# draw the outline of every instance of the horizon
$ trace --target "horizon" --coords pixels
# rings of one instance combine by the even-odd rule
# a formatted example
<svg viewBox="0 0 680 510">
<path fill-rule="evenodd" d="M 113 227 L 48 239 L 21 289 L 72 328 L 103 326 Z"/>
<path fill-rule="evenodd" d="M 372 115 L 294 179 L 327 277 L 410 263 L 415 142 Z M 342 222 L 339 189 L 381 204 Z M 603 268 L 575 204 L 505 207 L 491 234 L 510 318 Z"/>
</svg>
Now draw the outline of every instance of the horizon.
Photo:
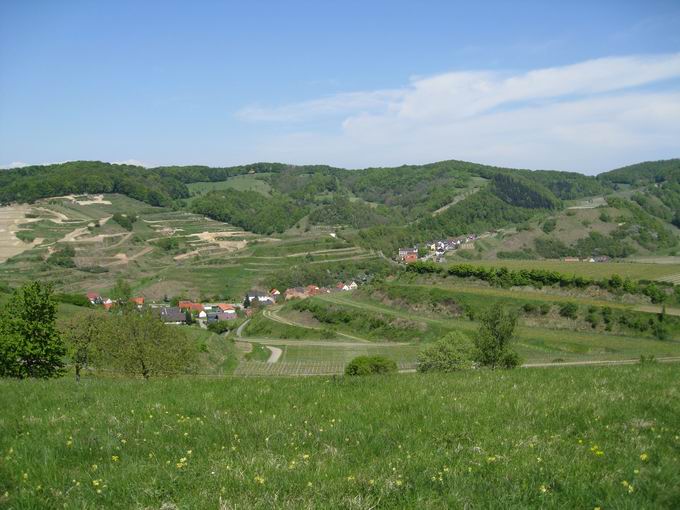
<svg viewBox="0 0 680 510">
<path fill-rule="evenodd" d="M 415 165 L 454 160 L 518 169 L 569 171 L 591 175 L 641 162 L 678 158 L 680 149 L 680 4 L 671 1 L 574 3 L 550 7 L 534 0 L 508 4 L 495 0 L 472 6 L 433 1 L 416 7 L 406 2 L 345 3 L 341 7 L 304 2 L 241 4 L 150 2 L 139 5 L 127 0 L 108 5 L 77 2 L 6 2 L 0 5 L 0 169 L 78 160 L 97 160 L 151 167 L 176 165 L 237 166 L 259 161 L 279 161 L 295 165 L 318 164 L 350 169 Z"/>
<path fill-rule="evenodd" d="M 565 170 L 545 168 L 535 168 L 503 167 L 482 162 L 451 159 L 414 164 L 405 163 L 401 165 L 393 165 L 381 167 L 373 166 L 365 166 L 353 168 L 342 167 L 323 163 L 313 163 L 295 164 L 282 161 L 253 161 L 235 165 L 204 165 L 188 163 L 179 165 L 175 164 L 152 166 L 147 166 L 136 161 L 106 161 L 94 159 L 90 160 L 75 160 L 30 164 L 23 164 L 16 166 L 0 166 L 0 170 L 12 170 L 30 167 L 48 166 L 82 162 L 102 163 L 121 166 L 131 166 L 151 170 L 156 168 L 171 167 L 190 167 L 194 166 L 214 168 L 228 168 L 261 164 L 281 164 L 295 167 L 316 166 L 325 166 L 339 170 L 356 171 L 362 171 L 374 168 L 399 168 L 405 166 L 425 166 L 449 162 L 469 163 L 489 167 L 503 168 L 507 170 L 528 171 L 532 172 L 536 171 L 559 172 L 574 173 L 591 177 L 596 177 L 602 174 L 640 164 L 679 160 L 680 157 L 672 157 L 667 159 L 639 161 L 625 164 L 615 168 L 603 169 L 595 173 L 587 173 L 570 170 Z"/>
</svg>

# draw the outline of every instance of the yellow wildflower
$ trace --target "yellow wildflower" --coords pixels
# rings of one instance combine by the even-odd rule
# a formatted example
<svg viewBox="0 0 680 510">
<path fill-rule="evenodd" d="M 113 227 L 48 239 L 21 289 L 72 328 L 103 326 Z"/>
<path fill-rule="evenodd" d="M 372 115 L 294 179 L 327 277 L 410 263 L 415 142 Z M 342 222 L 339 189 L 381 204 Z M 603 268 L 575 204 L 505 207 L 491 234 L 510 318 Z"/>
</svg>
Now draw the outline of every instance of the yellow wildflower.
<svg viewBox="0 0 680 510">
<path fill-rule="evenodd" d="M 640 456 L 640 459 L 644 462 L 646 462 L 647 461 L 649 457 L 648 454 L 643 452 Z"/>
</svg>

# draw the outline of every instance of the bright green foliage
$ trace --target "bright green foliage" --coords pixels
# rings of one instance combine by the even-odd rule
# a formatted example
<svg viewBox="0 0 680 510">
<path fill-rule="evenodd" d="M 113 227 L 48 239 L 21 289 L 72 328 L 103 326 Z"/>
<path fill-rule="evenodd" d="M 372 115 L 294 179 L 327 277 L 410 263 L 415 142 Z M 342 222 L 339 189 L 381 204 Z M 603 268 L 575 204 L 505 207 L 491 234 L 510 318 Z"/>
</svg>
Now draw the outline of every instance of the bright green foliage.
<svg viewBox="0 0 680 510">
<path fill-rule="evenodd" d="M 519 355 L 510 347 L 514 337 L 514 332 L 517 321 L 517 316 L 507 312 L 500 307 L 494 307 L 483 313 L 480 319 L 481 325 L 474 339 L 475 350 L 475 360 L 482 366 L 492 368 L 514 368 L 520 364 Z"/>
<path fill-rule="evenodd" d="M 52 293 L 52 287 L 38 282 L 31 282 L 14 291 L 9 301 L 0 312 L 0 376 L 22 378 L 30 377 L 43 378 L 57 377 L 63 373 L 63 357 L 65 353 L 64 344 L 55 324 L 57 308 Z"/>
<path fill-rule="evenodd" d="M 392 373 L 397 371 L 397 365 L 393 360 L 380 356 L 358 356 L 351 361 L 347 366 L 345 370 L 345 374 L 351 376 L 375 375 Z"/>
<path fill-rule="evenodd" d="M 132 297 L 132 289 L 130 285 L 127 281 L 122 278 L 118 278 L 113 288 L 110 293 L 110 298 L 115 302 L 125 307 L 130 306 L 129 302 Z"/>
<path fill-rule="evenodd" d="M 459 332 L 452 332 L 443 338 L 423 348 L 418 357 L 417 368 L 418 372 L 452 372 L 472 368 L 474 355 L 474 346 L 468 337 Z"/>
<path fill-rule="evenodd" d="M 680 507 L 679 461 L 680 407 L 677 397 L 679 364 L 652 364 L 610 367 L 576 367 L 365 377 L 209 378 L 142 381 L 116 378 L 90 378 L 80 386 L 68 378 L 49 381 L 0 381 L 0 452 L 0 507 L 22 509 L 136 509 L 348 509 L 525 509 L 671 509 Z"/>
<path fill-rule="evenodd" d="M 104 325 L 108 316 L 99 311 L 84 311 L 73 316 L 63 323 L 61 328 L 69 359 L 74 367 L 76 381 L 80 381 L 81 369 L 98 366 L 102 356 Z"/>
<path fill-rule="evenodd" d="M 197 355 L 197 347 L 194 341 L 188 337 L 180 327 L 169 327 L 149 312 L 140 313 L 130 312 L 119 315 L 110 315 L 102 325 L 103 347 L 105 362 L 111 368 L 133 376 L 141 376 L 148 380 L 151 376 L 162 376 L 190 372 L 195 366 Z"/>
</svg>

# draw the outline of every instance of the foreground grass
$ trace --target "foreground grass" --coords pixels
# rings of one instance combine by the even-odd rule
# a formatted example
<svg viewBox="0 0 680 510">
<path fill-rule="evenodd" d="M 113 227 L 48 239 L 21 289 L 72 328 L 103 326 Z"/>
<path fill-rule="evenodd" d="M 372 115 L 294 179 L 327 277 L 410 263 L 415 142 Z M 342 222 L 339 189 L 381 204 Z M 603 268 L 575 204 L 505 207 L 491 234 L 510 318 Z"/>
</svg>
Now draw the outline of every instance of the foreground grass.
<svg viewBox="0 0 680 510">
<path fill-rule="evenodd" d="M 137 381 L 89 379 L 78 385 L 72 381 L 0 381 L 0 506 L 10 508 L 220 508 L 525 508 L 677 508 L 680 504 L 680 366 L 645 365 L 628 367 L 539 369 L 508 372 L 471 372 L 447 376 L 401 376 L 358 379 L 345 378 L 178 380 Z"/>
</svg>

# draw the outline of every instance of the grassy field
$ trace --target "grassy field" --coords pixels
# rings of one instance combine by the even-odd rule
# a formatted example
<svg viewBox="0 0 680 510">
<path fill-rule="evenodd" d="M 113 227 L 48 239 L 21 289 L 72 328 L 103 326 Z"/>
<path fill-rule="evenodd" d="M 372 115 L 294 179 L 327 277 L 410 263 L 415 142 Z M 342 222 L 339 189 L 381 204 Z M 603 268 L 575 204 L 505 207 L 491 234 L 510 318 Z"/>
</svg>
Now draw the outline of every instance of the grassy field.
<svg viewBox="0 0 680 510">
<path fill-rule="evenodd" d="M 560 260 L 489 260 L 479 261 L 473 260 L 464 262 L 489 267 L 507 267 L 511 269 L 539 269 L 555 271 L 563 273 L 595 278 L 603 278 L 616 274 L 636 280 L 644 279 L 649 280 L 661 280 L 674 275 L 680 275 L 680 264 L 660 264 L 625 262 L 590 263 L 586 262 L 564 262 Z"/>
<path fill-rule="evenodd" d="M 540 369 L 491 372 L 483 371 L 445 376 L 401 376 L 360 379 L 331 378 L 125 381 L 113 380 L 0 381 L 0 453 L 0 506 L 7 508 L 493 508 L 678 508 L 680 504 L 680 394 L 676 383 L 680 373 L 679 365 L 638 365 L 629 367 Z"/>
</svg>

